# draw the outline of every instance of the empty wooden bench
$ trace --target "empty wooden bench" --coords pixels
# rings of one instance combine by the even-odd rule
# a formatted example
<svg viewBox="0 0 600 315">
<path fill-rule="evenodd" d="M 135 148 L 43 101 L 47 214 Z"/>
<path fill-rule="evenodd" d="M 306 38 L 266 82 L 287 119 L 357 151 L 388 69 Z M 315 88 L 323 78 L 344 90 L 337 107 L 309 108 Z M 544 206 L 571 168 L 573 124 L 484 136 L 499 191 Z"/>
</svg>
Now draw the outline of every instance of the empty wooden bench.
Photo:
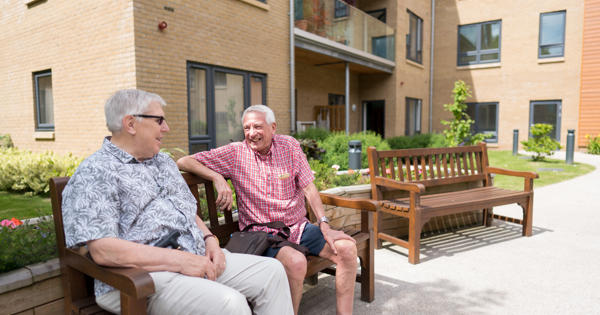
<svg viewBox="0 0 600 315">
<path fill-rule="evenodd" d="M 379 231 L 379 213 L 374 216 L 375 223 L 374 230 L 377 246 L 380 247 L 380 240 L 385 240 L 408 249 L 408 261 L 413 264 L 419 263 L 421 234 L 424 224 L 433 217 L 479 210 L 483 210 L 483 224 L 489 226 L 494 218 L 523 225 L 522 235 L 531 237 L 532 229 L 533 201 L 533 179 L 538 178 L 536 173 L 502 169 L 488 166 L 487 146 L 483 143 L 475 146 L 377 151 L 374 147 L 368 147 L 368 158 L 371 177 L 372 198 L 380 202 L 380 211 L 409 219 L 408 241 Z M 524 189 L 517 191 L 493 187 L 491 174 L 518 176 L 524 178 Z M 523 208 L 522 220 L 493 214 L 492 207 L 515 203 Z M 433 187 L 446 186 L 451 190 L 463 183 L 476 183 L 470 187 L 448 192 L 428 194 Z M 385 199 L 386 191 L 407 191 L 408 197 Z"/>
<path fill-rule="evenodd" d="M 139 268 L 114 268 L 97 265 L 86 250 L 78 250 L 66 248 L 62 216 L 62 193 L 68 182 L 68 176 L 50 179 L 50 191 L 61 270 L 64 295 L 65 314 L 108 314 L 95 303 L 93 279 L 98 279 L 112 286 L 121 292 L 121 314 L 146 314 L 146 298 L 155 292 L 154 282 L 148 272 Z M 320 194 L 323 204 L 361 210 L 361 229 L 357 231 L 346 231 L 356 240 L 361 272 L 357 276 L 356 281 L 361 283 L 361 299 L 370 303 L 374 298 L 374 255 L 373 214 L 376 213 L 377 203 L 368 199 L 353 199 L 324 194 Z M 183 174 L 185 179 L 192 193 L 198 201 L 198 214 L 201 215 L 201 203 L 199 199 L 199 187 L 204 187 L 206 194 L 206 204 L 208 208 L 210 230 L 219 238 L 220 244 L 224 246 L 233 232 L 239 230 L 238 223 L 234 221 L 231 211 L 225 211 L 223 220 L 219 220 L 218 213 L 215 203 L 215 191 L 212 182 L 190 174 Z M 335 275 L 332 261 L 312 256 L 308 258 L 307 278 L 314 280 L 319 271 Z"/>
</svg>

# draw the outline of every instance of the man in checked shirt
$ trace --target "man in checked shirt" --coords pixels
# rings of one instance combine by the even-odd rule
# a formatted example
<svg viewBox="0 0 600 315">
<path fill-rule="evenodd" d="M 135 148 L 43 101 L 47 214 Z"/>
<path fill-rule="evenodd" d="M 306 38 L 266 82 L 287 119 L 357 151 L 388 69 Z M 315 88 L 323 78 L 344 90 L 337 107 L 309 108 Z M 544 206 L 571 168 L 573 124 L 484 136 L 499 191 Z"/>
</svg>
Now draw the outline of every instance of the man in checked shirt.
<svg viewBox="0 0 600 315">
<path fill-rule="evenodd" d="M 222 209 L 230 209 L 232 204 L 232 192 L 225 178 L 230 178 L 236 191 L 240 229 L 253 223 L 263 223 L 277 221 L 283 221 L 291 230 L 290 241 L 307 247 L 312 255 L 324 257 L 336 263 L 336 293 L 338 314 L 352 314 L 357 263 L 357 251 L 354 239 L 342 232 L 330 228 L 317 188 L 313 183 L 314 177 L 305 156 L 296 140 L 290 136 L 275 134 L 276 128 L 275 116 L 271 109 L 263 105 L 253 105 L 244 111 L 242 121 L 245 139 L 243 142 L 234 142 L 212 150 L 201 152 L 178 159 L 177 164 L 181 170 L 191 172 L 213 181 L 218 192 L 217 205 Z M 281 261 L 286 271 L 291 291 L 294 311 L 297 315 L 302 294 L 303 282 L 307 269 L 307 261 L 304 254 L 288 246 L 278 249 L 269 248 L 263 255 L 273 257 Z M 310 224 L 306 217 L 305 196 L 318 219 L 318 225 Z M 254 230 L 273 231 L 265 227 L 254 227 Z"/>
</svg>

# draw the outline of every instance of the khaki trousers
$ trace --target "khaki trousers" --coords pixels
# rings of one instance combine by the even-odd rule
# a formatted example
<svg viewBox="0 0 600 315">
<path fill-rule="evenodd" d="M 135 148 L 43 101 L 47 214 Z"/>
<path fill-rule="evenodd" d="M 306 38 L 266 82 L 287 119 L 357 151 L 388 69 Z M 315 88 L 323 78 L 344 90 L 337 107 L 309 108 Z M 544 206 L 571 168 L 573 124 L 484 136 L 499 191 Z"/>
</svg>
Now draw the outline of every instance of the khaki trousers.
<svg viewBox="0 0 600 315">
<path fill-rule="evenodd" d="M 148 314 L 252 314 L 248 302 L 253 305 L 254 314 L 293 314 L 293 310 L 288 281 L 283 266 L 276 259 L 251 255 L 231 253 L 224 249 L 227 265 L 223 274 L 214 281 L 196 277 L 192 277 L 172 272 L 150 272 L 155 285 L 155 293 L 148 298 Z M 107 311 L 120 314 L 120 293 L 117 289 L 108 293 L 96 298 L 97 304 Z"/>
</svg>

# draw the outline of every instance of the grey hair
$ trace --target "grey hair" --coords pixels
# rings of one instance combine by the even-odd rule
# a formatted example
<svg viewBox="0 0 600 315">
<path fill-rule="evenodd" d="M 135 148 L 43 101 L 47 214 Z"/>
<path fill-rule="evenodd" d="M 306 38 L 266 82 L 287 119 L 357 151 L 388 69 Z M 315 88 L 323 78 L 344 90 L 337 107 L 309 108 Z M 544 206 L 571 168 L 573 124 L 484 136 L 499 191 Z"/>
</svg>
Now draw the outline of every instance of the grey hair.
<svg viewBox="0 0 600 315">
<path fill-rule="evenodd" d="M 163 107 L 167 105 L 163 98 L 156 94 L 136 89 L 124 89 L 116 92 L 108 99 L 105 105 L 105 116 L 108 129 L 112 132 L 119 132 L 122 128 L 122 119 L 127 115 L 142 114 L 146 112 L 150 103 L 155 102 L 159 103 Z M 136 118 L 139 120 L 142 118 Z"/>
<path fill-rule="evenodd" d="M 247 113 L 253 112 L 257 112 L 264 113 L 265 117 L 266 123 L 270 125 L 276 122 L 274 112 L 268 107 L 264 105 L 252 105 L 244 110 L 241 121 L 242 121 L 242 124 Z"/>
</svg>

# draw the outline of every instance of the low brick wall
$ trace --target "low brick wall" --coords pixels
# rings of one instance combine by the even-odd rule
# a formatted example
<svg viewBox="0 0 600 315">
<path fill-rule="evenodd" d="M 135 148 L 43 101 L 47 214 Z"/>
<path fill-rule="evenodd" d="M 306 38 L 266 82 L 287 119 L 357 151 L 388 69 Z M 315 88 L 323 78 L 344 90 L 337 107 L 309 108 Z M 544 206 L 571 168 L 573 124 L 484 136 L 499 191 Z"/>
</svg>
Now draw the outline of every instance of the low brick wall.
<svg viewBox="0 0 600 315">
<path fill-rule="evenodd" d="M 2 305 L 1 314 L 64 314 L 63 292 L 60 274 L 60 267 L 58 257 L 49 261 L 32 265 L 2 274 L 0 274 L 0 305 Z"/>
<path fill-rule="evenodd" d="M 482 218 L 481 211 L 474 211 L 464 213 L 432 218 L 424 226 L 423 231 L 424 235 L 444 232 L 459 228 L 482 224 Z M 360 229 L 360 211 L 352 209 L 338 207 L 326 206 L 326 214 L 330 220 L 333 228 L 340 229 L 347 228 Z M 382 232 L 402 238 L 408 236 L 408 219 L 392 215 L 386 213 L 382 213 L 379 227 Z M 322 191 L 322 192 L 352 198 L 371 198 L 371 184 L 338 187 Z M 427 193 L 436 193 L 467 188 L 476 186 L 476 184 L 461 184 L 459 185 L 427 188 Z M 393 194 L 389 193 L 383 196 L 386 198 L 400 198 L 408 195 L 402 192 L 396 192 Z"/>
</svg>

